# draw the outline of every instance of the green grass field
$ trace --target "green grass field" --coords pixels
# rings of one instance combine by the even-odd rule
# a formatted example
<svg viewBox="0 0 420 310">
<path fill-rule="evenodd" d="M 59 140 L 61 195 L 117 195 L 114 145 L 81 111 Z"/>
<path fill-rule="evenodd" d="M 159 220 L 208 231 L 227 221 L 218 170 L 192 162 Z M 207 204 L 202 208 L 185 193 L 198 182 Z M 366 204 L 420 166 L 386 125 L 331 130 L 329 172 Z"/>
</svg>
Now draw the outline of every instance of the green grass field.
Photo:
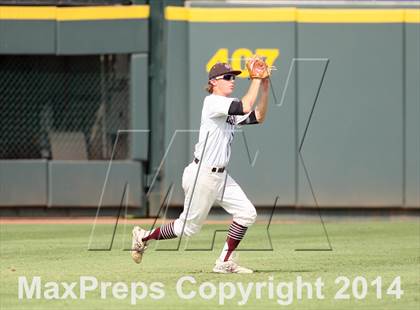
<svg viewBox="0 0 420 310">
<path fill-rule="evenodd" d="M 198 248 L 210 248 L 214 229 L 226 229 L 227 225 L 206 225 L 197 237 L 192 238 L 187 244 L 183 243 L 180 251 L 163 251 L 176 247 L 176 241 L 161 242 L 150 246 L 141 264 L 137 265 L 132 262 L 128 252 L 122 249 L 130 247 L 129 231 L 133 225 L 119 225 L 111 251 L 87 251 L 92 226 L 87 224 L 57 225 L 53 224 L 37 225 L 1 225 L 0 235 L 1 270 L 0 309 L 215 309 L 219 308 L 268 309 L 420 309 L 420 224 L 418 219 L 370 220 L 327 221 L 326 225 L 333 248 L 333 251 L 294 251 L 298 248 L 328 248 L 327 243 L 319 222 L 313 221 L 295 223 L 273 224 L 270 230 L 274 251 L 240 251 L 241 264 L 256 270 L 252 275 L 217 275 L 210 272 L 223 244 L 225 233 L 216 234 L 214 250 L 206 251 L 191 251 Z M 259 224 L 249 230 L 245 240 L 241 245 L 242 249 L 266 249 L 270 246 L 264 225 Z M 19 276 L 25 276 L 31 285 L 32 277 L 41 276 L 41 299 L 18 299 L 18 280 Z M 85 299 L 80 299 L 80 276 L 96 277 L 99 282 L 112 282 L 112 288 L 105 288 L 105 298 L 101 298 L 99 289 L 86 293 Z M 59 282 L 76 282 L 73 296 L 59 300 L 46 300 L 44 295 L 53 296 L 54 290 L 44 284 L 50 281 Z M 312 299 L 308 298 L 307 291 L 303 291 L 302 300 L 297 299 L 297 279 L 298 275 L 306 282 L 314 284 L 318 277 L 323 281 L 322 295 L 316 296 L 314 287 Z M 98 225 L 94 231 L 92 246 L 108 246 L 112 235 L 113 225 Z M 185 294 L 196 292 L 196 297 L 188 300 L 182 298 L 176 291 L 177 281 L 184 276 L 191 276 L 196 280 L 196 284 L 185 282 L 182 288 Z M 398 300 L 394 294 L 387 294 L 388 287 L 396 276 L 400 276 L 403 293 Z M 343 292 L 349 299 L 338 300 L 334 298 L 344 282 L 334 283 L 339 276 L 346 276 L 351 283 Z M 137 294 L 145 294 L 143 299 L 136 300 L 135 306 L 131 304 L 131 282 L 144 282 L 137 289 Z M 251 287 L 249 298 L 244 305 L 237 304 L 242 300 L 239 285 Z M 257 299 L 256 282 L 266 282 L 266 286 L 261 288 L 261 296 Z M 161 282 L 160 293 L 152 289 L 152 282 Z M 219 305 L 222 291 L 228 298 L 223 305 Z M 116 282 L 125 282 L 128 286 L 128 293 L 124 293 L 123 285 Z M 377 277 L 381 277 L 382 284 L 371 285 Z M 63 295 L 66 289 L 60 284 L 59 295 Z M 290 305 L 279 305 L 279 300 L 289 301 Z M 216 290 L 213 298 L 211 284 L 205 282 L 213 283 Z M 200 285 L 204 293 L 209 299 L 200 296 Z M 366 287 L 362 287 L 364 280 L 357 276 L 366 278 Z M 269 290 L 270 284 L 273 288 L 271 297 Z M 236 296 L 230 295 L 235 288 Z M 112 289 L 116 290 L 116 295 L 112 295 Z"/>
</svg>

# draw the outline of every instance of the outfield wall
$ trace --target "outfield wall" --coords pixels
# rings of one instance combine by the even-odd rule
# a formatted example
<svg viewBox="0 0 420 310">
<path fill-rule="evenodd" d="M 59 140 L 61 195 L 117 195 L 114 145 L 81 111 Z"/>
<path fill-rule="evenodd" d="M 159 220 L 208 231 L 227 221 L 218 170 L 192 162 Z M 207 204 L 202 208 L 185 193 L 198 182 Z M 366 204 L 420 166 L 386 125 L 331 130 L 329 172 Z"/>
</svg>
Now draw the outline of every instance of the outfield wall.
<svg viewBox="0 0 420 310">
<path fill-rule="evenodd" d="M 148 109 L 149 43 L 149 6 L 145 5 L 127 6 L 61 7 L 0 6 L 0 82 L 1 122 L 0 145 L 0 207 L 95 207 L 100 206 L 111 207 L 120 206 L 126 184 L 127 188 L 125 203 L 140 210 L 136 213 L 145 215 L 144 189 L 145 167 L 148 156 L 148 135 L 149 130 Z"/>
<path fill-rule="evenodd" d="M 198 136 L 199 120 L 209 66 L 216 61 L 229 61 L 234 68 L 245 69 L 243 59 L 256 52 L 264 55 L 277 69 L 273 74 L 269 113 L 264 125 L 246 127 L 236 134 L 229 170 L 256 206 L 272 206 L 277 196 L 279 206 L 315 206 L 308 180 L 309 175 L 319 205 L 329 207 L 420 207 L 420 59 L 420 10 L 411 8 L 342 8 L 252 7 L 173 7 L 181 0 L 163 0 L 144 6 L 66 8 L 62 7 L 0 7 L 0 70 L 7 89 L 1 91 L 2 123 L 0 173 L 0 206 L 96 207 L 119 205 L 124 186 L 129 185 L 128 205 L 141 208 L 139 214 L 145 214 L 149 205 L 151 216 L 156 213 L 170 185 L 175 185 L 170 205 L 182 205 L 181 177 L 183 169 L 192 159 L 193 148 Z M 51 129 L 67 131 L 86 140 L 86 156 L 64 158 L 53 156 L 47 134 Z M 298 151 L 327 61 L 328 66 L 301 152 Z M 31 129 L 43 133 L 36 136 L 26 133 L 4 142 L 4 132 L 8 127 L 17 132 Z M 9 148 L 19 144 L 32 147 L 30 156 L 13 157 Z M 249 83 L 245 74 L 237 82 L 236 94 L 241 97 Z M 74 134 L 71 122 L 83 118 L 90 119 Z M 65 113 L 72 106 L 88 107 L 87 112 Z M 101 144 L 100 154 L 91 155 L 94 146 Z M 32 77 L 31 87 L 27 87 L 25 78 Z M 24 114 L 29 115 L 30 122 L 22 121 Z M 19 65 L 9 71 L 11 61 Z M 122 142 L 123 155 L 119 154 L 119 146 Z M 26 54 L 30 60 L 18 60 Z M 109 124 L 112 117 L 120 121 Z M 58 115 L 64 121 L 57 125 Z M 46 64 L 58 63 L 50 69 Z M 70 147 L 69 154 L 78 153 Z M 14 87 L 13 97 L 8 93 Z"/>
<path fill-rule="evenodd" d="M 174 142 L 165 170 L 165 189 L 173 182 L 179 182 L 183 166 L 192 159 L 193 146 L 197 139 L 197 133 L 178 132 L 172 141 L 176 129 L 198 129 L 201 107 L 209 62 L 217 60 L 230 62 L 235 69 L 244 69 L 244 63 L 237 58 L 247 57 L 256 51 L 265 54 L 277 68 L 271 79 L 278 106 L 274 104 L 274 96 L 270 96 L 270 108 L 266 123 L 261 126 L 243 128 L 246 137 L 248 152 L 242 134 L 238 133 L 234 142 L 232 159 L 229 168 L 232 175 L 241 185 L 251 200 L 257 205 L 272 205 L 278 195 L 280 205 L 312 206 L 314 201 L 298 150 L 327 59 L 328 67 L 301 153 L 309 175 L 318 203 L 323 206 L 385 206 L 418 207 L 420 200 L 420 98 L 419 94 L 420 76 L 419 49 L 420 39 L 420 11 L 411 9 L 271 8 L 207 7 L 184 8 L 168 7 L 166 12 L 168 44 L 174 47 L 167 49 L 165 142 Z M 237 81 L 236 95 L 241 96 L 249 83 L 245 77 Z M 182 192 L 179 187 L 173 199 L 176 204 L 182 204 Z M 258 151 L 258 156 L 253 166 L 254 154 Z"/>
</svg>

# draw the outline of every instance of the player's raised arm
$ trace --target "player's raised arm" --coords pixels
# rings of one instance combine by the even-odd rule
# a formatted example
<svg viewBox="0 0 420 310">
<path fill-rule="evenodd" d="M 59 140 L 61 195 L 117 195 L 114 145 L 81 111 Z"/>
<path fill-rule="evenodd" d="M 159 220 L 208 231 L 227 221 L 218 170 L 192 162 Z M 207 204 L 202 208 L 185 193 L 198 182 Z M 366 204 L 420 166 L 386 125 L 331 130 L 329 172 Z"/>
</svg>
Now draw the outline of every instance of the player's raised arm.
<svg viewBox="0 0 420 310">
<path fill-rule="evenodd" d="M 262 85 L 262 89 L 257 107 L 255 109 L 255 115 L 257 120 L 260 124 L 264 122 L 268 106 L 269 88 L 269 82 L 268 78 L 264 78 L 266 79 L 263 79 L 261 85 Z"/>
<path fill-rule="evenodd" d="M 251 83 L 247 92 L 242 99 L 243 111 L 245 114 L 250 112 L 257 98 L 259 90 L 261 83 L 261 79 L 252 79 Z"/>
<path fill-rule="evenodd" d="M 249 113 L 252 109 L 258 95 L 259 89 L 262 82 L 264 85 L 265 91 L 263 90 L 259 104 L 262 106 L 258 109 L 259 111 L 259 117 L 257 116 L 258 123 L 264 120 L 267 108 L 268 92 L 268 87 L 267 80 L 269 76 L 270 72 L 269 68 L 261 56 L 256 55 L 247 60 L 246 65 L 249 75 L 252 81 L 247 93 L 242 99 L 243 105 L 243 109 L 244 113 Z"/>
</svg>

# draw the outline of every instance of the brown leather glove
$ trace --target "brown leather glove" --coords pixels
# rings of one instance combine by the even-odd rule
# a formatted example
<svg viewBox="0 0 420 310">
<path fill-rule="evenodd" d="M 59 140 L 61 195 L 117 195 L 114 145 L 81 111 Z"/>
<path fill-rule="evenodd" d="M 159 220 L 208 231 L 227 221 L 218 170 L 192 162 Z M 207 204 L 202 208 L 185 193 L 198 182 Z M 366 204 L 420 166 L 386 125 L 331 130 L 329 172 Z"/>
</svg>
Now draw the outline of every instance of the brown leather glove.
<svg viewBox="0 0 420 310">
<path fill-rule="evenodd" d="M 270 74 L 270 70 L 262 57 L 258 55 L 254 55 L 249 59 L 247 60 L 246 65 L 249 75 L 250 79 L 262 79 L 267 78 Z"/>
</svg>

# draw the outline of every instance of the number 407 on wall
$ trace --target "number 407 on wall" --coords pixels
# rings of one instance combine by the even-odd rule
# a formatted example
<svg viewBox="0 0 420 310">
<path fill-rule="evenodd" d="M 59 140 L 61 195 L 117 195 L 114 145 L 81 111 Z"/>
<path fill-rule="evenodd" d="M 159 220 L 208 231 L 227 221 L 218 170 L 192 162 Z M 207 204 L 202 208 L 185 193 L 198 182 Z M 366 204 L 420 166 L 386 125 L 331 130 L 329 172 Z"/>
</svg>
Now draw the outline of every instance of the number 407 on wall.
<svg viewBox="0 0 420 310">
<path fill-rule="evenodd" d="M 252 55 L 257 54 L 264 57 L 268 66 L 272 66 L 280 54 L 279 49 L 257 48 L 254 53 L 252 50 L 245 48 L 241 48 L 235 49 L 232 53 L 230 58 L 228 48 L 219 48 L 215 53 L 209 60 L 205 66 L 208 73 L 214 64 L 218 62 L 229 63 L 234 70 L 241 70 L 244 72 L 238 77 L 246 78 L 249 76 L 245 66 L 246 59 L 251 57 Z"/>
</svg>

